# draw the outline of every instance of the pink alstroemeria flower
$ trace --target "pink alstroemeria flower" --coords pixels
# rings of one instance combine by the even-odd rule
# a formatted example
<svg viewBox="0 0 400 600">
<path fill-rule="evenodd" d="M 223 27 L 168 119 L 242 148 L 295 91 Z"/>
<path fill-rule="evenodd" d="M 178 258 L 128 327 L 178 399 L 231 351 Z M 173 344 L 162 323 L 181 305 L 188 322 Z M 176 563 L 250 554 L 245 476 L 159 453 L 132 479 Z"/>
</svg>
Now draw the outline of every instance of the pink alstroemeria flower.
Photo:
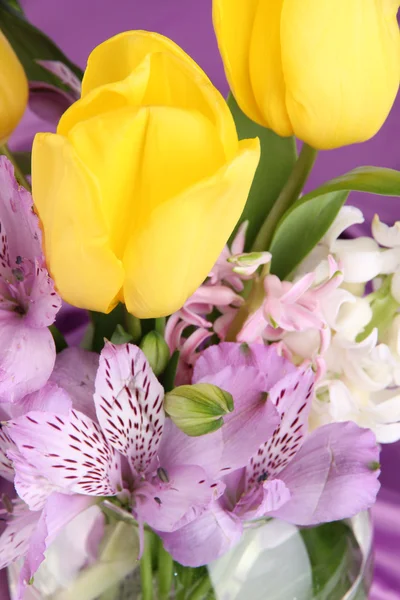
<svg viewBox="0 0 400 600">
<path fill-rule="evenodd" d="M 34 492 L 30 487 L 31 471 L 55 488 L 60 495 L 81 495 L 98 503 L 111 495 L 121 500 L 121 506 L 130 505 L 132 513 L 141 526 L 144 522 L 158 532 L 167 533 L 183 527 L 206 512 L 224 491 L 223 475 L 244 467 L 262 442 L 269 438 L 279 423 L 279 415 L 272 403 L 265 400 L 269 384 L 264 374 L 249 366 L 234 370 L 230 368 L 226 388 L 234 397 L 235 410 L 226 417 L 224 427 L 209 436 L 191 438 L 183 433 L 165 416 L 163 406 L 163 389 L 151 370 L 141 350 L 130 344 L 118 346 L 108 343 L 102 352 L 95 382 L 94 404 L 97 417 L 93 419 L 87 416 L 90 409 L 90 383 L 79 399 L 83 412 L 73 407 L 63 412 L 32 410 L 8 423 L 6 430 L 25 462 L 14 461 L 20 498 L 28 502 Z M 69 349 L 63 353 L 66 357 L 56 369 L 56 380 L 72 392 L 78 384 L 67 380 L 65 367 L 71 366 L 70 378 L 82 381 L 83 371 L 73 368 L 82 351 Z M 88 372 L 93 372 L 92 358 L 87 361 Z"/>
<path fill-rule="evenodd" d="M 14 177 L 12 165 L 4 156 L 0 156 L 0 402 L 17 402 L 26 395 L 39 389 L 46 383 L 53 369 L 56 354 L 52 336 L 48 328 L 54 321 L 62 301 L 54 289 L 54 284 L 47 271 L 41 245 L 41 234 L 38 220 L 33 211 L 32 198 L 24 188 L 19 187 Z"/>
<path fill-rule="evenodd" d="M 379 488 L 377 464 L 379 453 L 374 434 L 350 422 L 327 425 L 308 435 L 307 428 L 314 378 L 313 370 L 297 368 L 278 354 L 273 346 L 267 347 L 260 344 L 246 345 L 223 343 L 205 351 L 197 361 L 194 372 L 194 382 L 205 381 L 216 384 L 223 388 L 231 382 L 232 374 L 244 368 L 243 377 L 249 380 L 258 372 L 268 378 L 268 400 L 280 413 L 281 420 L 272 437 L 259 446 L 245 467 L 229 473 L 223 477 L 225 491 L 202 516 L 175 532 L 160 534 L 168 551 L 182 564 L 192 566 L 209 563 L 233 546 L 240 537 L 244 521 L 267 516 L 278 517 L 298 525 L 311 525 L 349 517 L 373 505 Z"/>
<path fill-rule="evenodd" d="M 16 600 L 23 600 L 26 586 L 44 559 L 44 553 L 58 534 L 73 518 L 93 504 L 93 498 L 73 494 L 65 495 L 58 493 L 59 488 L 47 479 L 31 464 L 22 455 L 6 430 L 4 426 L 0 430 L 0 475 L 13 483 L 20 498 L 12 499 L 2 499 L 3 507 L 0 511 L 1 518 L 6 522 L 6 527 L 0 538 L 0 569 L 4 568 L 17 559 L 24 558 L 19 580 Z M 56 410 L 60 418 L 71 410 L 71 400 L 63 390 L 56 385 L 49 383 L 41 390 L 28 396 L 24 401 L 26 410 L 38 411 Z M 15 407 L 21 410 L 21 404 Z"/>
</svg>

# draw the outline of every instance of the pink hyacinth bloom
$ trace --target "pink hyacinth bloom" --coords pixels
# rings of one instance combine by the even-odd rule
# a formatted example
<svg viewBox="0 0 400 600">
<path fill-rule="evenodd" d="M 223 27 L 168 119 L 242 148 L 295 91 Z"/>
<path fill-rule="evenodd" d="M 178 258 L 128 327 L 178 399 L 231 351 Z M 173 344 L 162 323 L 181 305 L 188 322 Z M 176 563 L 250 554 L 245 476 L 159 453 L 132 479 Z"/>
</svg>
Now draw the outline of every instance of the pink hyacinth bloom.
<svg viewBox="0 0 400 600">
<path fill-rule="evenodd" d="M 245 345 L 224 343 L 206 350 L 195 364 L 194 381 L 218 382 L 221 387 L 229 386 L 233 370 L 248 369 L 249 382 L 257 371 L 267 377 L 268 400 L 279 412 L 281 420 L 272 437 L 259 446 L 245 466 L 224 476 L 225 491 L 199 519 L 174 532 L 161 534 L 165 547 L 182 564 L 190 566 L 206 564 L 231 548 L 238 540 L 244 521 L 267 516 L 276 516 L 298 525 L 310 525 L 346 518 L 370 507 L 375 500 L 379 488 L 377 464 L 379 453 L 374 434 L 350 422 L 327 425 L 308 435 L 307 424 L 315 378 L 312 371 L 294 367 L 290 362 L 277 354 L 273 346 L 266 347 L 260 344 Z"/>
<path fill-rule="evenodd" d="M 248 223 L 246 220 L 239 228 L 230 248 L 225 246 L 217 260 L 212 270 L 209 275 L 211 285 L 214 285 L 223 283 L 229 286 L 237 292 L 241 292 L 244 286 L 242 280 L 242 278 L 233 271 L 233 265 L 229 261 L 230 258 L 235 255 L 240 255 L 244 252 L 246 231 L 248 227 Z"/>
<path fill-rule="evenodd" d="M 256 276 L 257 269 L 271 259 L 271 254 L 264 253 L 243 254 L 245 243 L 245 236 L 248 222 L 244 222 L 239 228 L 230 248 L 225 246 L 211 272 L 207 281 L 188 299 L 183 307 L 169 318 L 164 335 L 171 353 L 178 349 L 180 353 L 180 359 L 177 372 L 176 383 L 180 385 L 190 382 L 194 366 L 200 351 L 214 334 L 221 340 L 225 339 L 238 311 L 244 300 L 239 294 L 244 288 L 243 282 L 251 279 Z M 216 310 L 220 315 L 213 319 L 207 318 Z M 189 327 L 196 327 L 195 331 L 187 332 Z"/>
<path fill-rule="evenodd" d="M 250 343 L 264 340 L 273 341 L 284 340 L 285 333 L 312 331 L 317 331 L 320 341 L 319 353 L 324 352 L 329 344 L 330 336 L 330 330 L 322 312 L 320 300 L 341 284 L 343 277 L 338 265 L 333 258 L 329 256 L 329 275 L 326 281 L 314 287 L 315 273 L 308 273 L 296 282 L 282 281 L 275 275 L 269 275 L 265 277 L 264 282 L 265 298 L 262 304 L 247 320 L 237 336 L 237 341 Z"/>
<path fill-rule="evenodd" d="M 54 321 L 62 301 L 54 289 L 54 284 L 47 271 L 41 246 L 41 234 L 37 217 L 34 213 L 31 196 L 24 188 L 19 187 L 14 177 L 12 164 L 2 155 L 0 161 L 0 402 L 16 402 L 28 394 L 42 387 L 48 379 L 53 369 L 55 358 L 55 348 L 52 336 L 48 328 Z"/>
</svg>

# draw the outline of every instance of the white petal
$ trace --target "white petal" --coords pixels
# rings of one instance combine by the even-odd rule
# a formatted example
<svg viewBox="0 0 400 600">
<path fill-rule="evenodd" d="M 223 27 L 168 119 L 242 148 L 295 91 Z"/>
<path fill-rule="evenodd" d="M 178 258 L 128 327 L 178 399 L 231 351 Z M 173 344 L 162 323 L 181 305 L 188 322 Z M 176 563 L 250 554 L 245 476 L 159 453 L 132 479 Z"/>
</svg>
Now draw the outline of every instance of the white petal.
<svg viewBox="0 0 400 600">
<path fill-rule="evenodd" d="M 349 292 L 340 288 L 338 288 L 322 299 L 322 306 L 325 317 L 330 327 L 334 330 L 339 332 L 345 336 L 350 340 L 354 340 L 359 333 L 363 331 L 365 327 L 372 318 L 372 311 L 369 303 L 366 299 L 356 297 Z"/>
<path fill-rule="evenodd" d="M 322 243 L 331 248 L 333 243 L 337 240 L 343 231 L 355 224 L 360 224 L 364 222 L 364 217 L 361 210 L 353 206 L 343 206 L 339 212 L 335 220 L 321 241 Z"/>
<path fill-rule="evenodd" d="M 340 262 L 344 276 L 344 281 L 352 283 L 360 283 L 369 281 L 382 272 L 382 268 L 384 261 L 381 250 L 376 242 L 370 238 L 360 237 L 360 238 L 349 240 L 338 240 L 333 244 L 332 249 L 336 259 Z"/>
<path fill-rule="evenodd" d="M 381 222 L 378 215 L 376 213 L 373 219 L 371 228 L 373 237 L 380 245 L 385 247 L 392 248 L 400 245 L 400 221 L 398 221 L 391 227 L 386 224 Z"/>
</svg>

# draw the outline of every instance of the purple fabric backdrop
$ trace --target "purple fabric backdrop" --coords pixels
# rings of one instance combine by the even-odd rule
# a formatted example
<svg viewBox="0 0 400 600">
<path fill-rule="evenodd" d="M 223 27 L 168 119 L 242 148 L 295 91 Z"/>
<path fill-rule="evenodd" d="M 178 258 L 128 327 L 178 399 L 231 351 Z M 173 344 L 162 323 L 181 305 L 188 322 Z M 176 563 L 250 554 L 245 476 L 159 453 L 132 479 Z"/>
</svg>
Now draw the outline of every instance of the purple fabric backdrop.
<svg viewBox="0 0 400 600">
<path fill-rule="evenodd" d="M 228 89 L 212 28 L 211 13 L 212 0 L 118 0 L 21 0 L 28 18 L 55 40 L 68 56 L 80 66 L 84 68 L 88 54 L 95 45 L 118 32 L 129 29 L 145 29 L 157 31 L 170 37 L 184 48 L 204 69 L 218 88 L 225 94 Z M 400 479 L 397 474 L 400 461 L 400 442 L 382 449 L 382 489 L 379 500 L 374 510 L 376 537 L 376 569 L 372 600 L 395 600 L 400 598 L 400 571 L 397 566 L 400 554 Z M 309 189 L 328 179 L 357 166 L 370 164 L 400 169 L 400 95 L 390 115 L 384 126 L 374 139 L 364 144 L 327 152 L 320 153 L 315 170 L 308 184 Z M 368 221 L 361 231 L 368 234 L 370 221 L 375 212 L 379 212 L 382 220 L 389 222 L 400 219 L 400 201 L 390 198 L 352 194 L 350 202 L 361 207 Z M 18 133 L 18 140 L 31 139 L 35 131 L 50 129 L 47 123 L 28 113 Z M 6 599 L 6 592 L 0 586 L 0 597 Z"/>
</svg>

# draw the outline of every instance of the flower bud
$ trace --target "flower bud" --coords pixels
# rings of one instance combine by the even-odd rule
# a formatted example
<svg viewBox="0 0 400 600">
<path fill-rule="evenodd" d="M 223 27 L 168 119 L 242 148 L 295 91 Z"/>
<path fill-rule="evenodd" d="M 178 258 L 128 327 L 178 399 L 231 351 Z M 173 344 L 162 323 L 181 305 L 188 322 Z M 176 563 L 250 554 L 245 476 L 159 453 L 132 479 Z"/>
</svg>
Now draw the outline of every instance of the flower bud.
<svg viewBox="0 0 400 600">
<path fill-rule="evenodd" d="M 200 436 L 217 430 L 224 424 L 223 415 L 227 414 L 233 411 L 234 406 L 231 394 L 211 384 L 201 383 L 193 385 L 184 385 L 176 388 L 166 394 L 164 401 L 164 409 L 178 427 L 186 434 L 190 436 Z"/>
<path fill-rule="evenodd" d="M 268 252 L 254 252 L 250 253 L 246 253 L 238 255 L 234 255 L 229 258 L 228 262 L 234 264 L 233 271 L 237 274 L 250 277 L 255 273 L 259 267 L 268 263 L 271 261 L 272 255 Z"/>
<path fill-rule="evenodd" d="M 157 376 L 164 372 L 170 357 L 170 353 L 169 348 L 164 338 L 156 331 L 152 331 L 145 335 L 140 344 L 140 347 L 145 355 L 155 375 Z"/>
<path fill-rule="evenodd" d="M 224 99 L 197 64 L 179 47 L 163 36 L 145 31 L 132 31 L 120 34 L 98 46 L 91 54 L 82 84 L 82 97 L 68 109 L 61 119 L 56 134 L 37 134 L 32 153 L 32 181 L 34 202 L 43 227 L 46 259 L 61 296 L 73 306 L 107 313 L 121 301 L 129 312 L 140 319 L 166 316 L 178 310 L 206 278 L 222 250 L 243 210 L 260 156 L 258 139 L 239 141 L 232 115 Z"/>
<path fill-rule="evenodd" d="M 328 149 L 364 141 L 375 135 L 384 122 L 393 104 L 398 90 L 400 71 L 400 37 L 396 16 L 399 5 L 399 0 L 213 0 L 213 18 L 219 46 L 232 92 L 244 113 L 254 121 L 271 129 L 281 136 L 295 135 L 315 148 Z"/>
<path fill-rule="evenodd" d="M 128 343 L 132 341 L 133 337 L 130 333 L 126 332 L 124 328 L 119 324 L 118 324 L 112 336 L 110 342 L 116 345 L 120 345 Z"/>
<path fill-rule="evenodd" d="M 0 145 L 5 143 L 18 124 L 26 108 L 28 97 L 28 82 L 23 68 L 7 39 L 0 30 Z"/>
</svg>

